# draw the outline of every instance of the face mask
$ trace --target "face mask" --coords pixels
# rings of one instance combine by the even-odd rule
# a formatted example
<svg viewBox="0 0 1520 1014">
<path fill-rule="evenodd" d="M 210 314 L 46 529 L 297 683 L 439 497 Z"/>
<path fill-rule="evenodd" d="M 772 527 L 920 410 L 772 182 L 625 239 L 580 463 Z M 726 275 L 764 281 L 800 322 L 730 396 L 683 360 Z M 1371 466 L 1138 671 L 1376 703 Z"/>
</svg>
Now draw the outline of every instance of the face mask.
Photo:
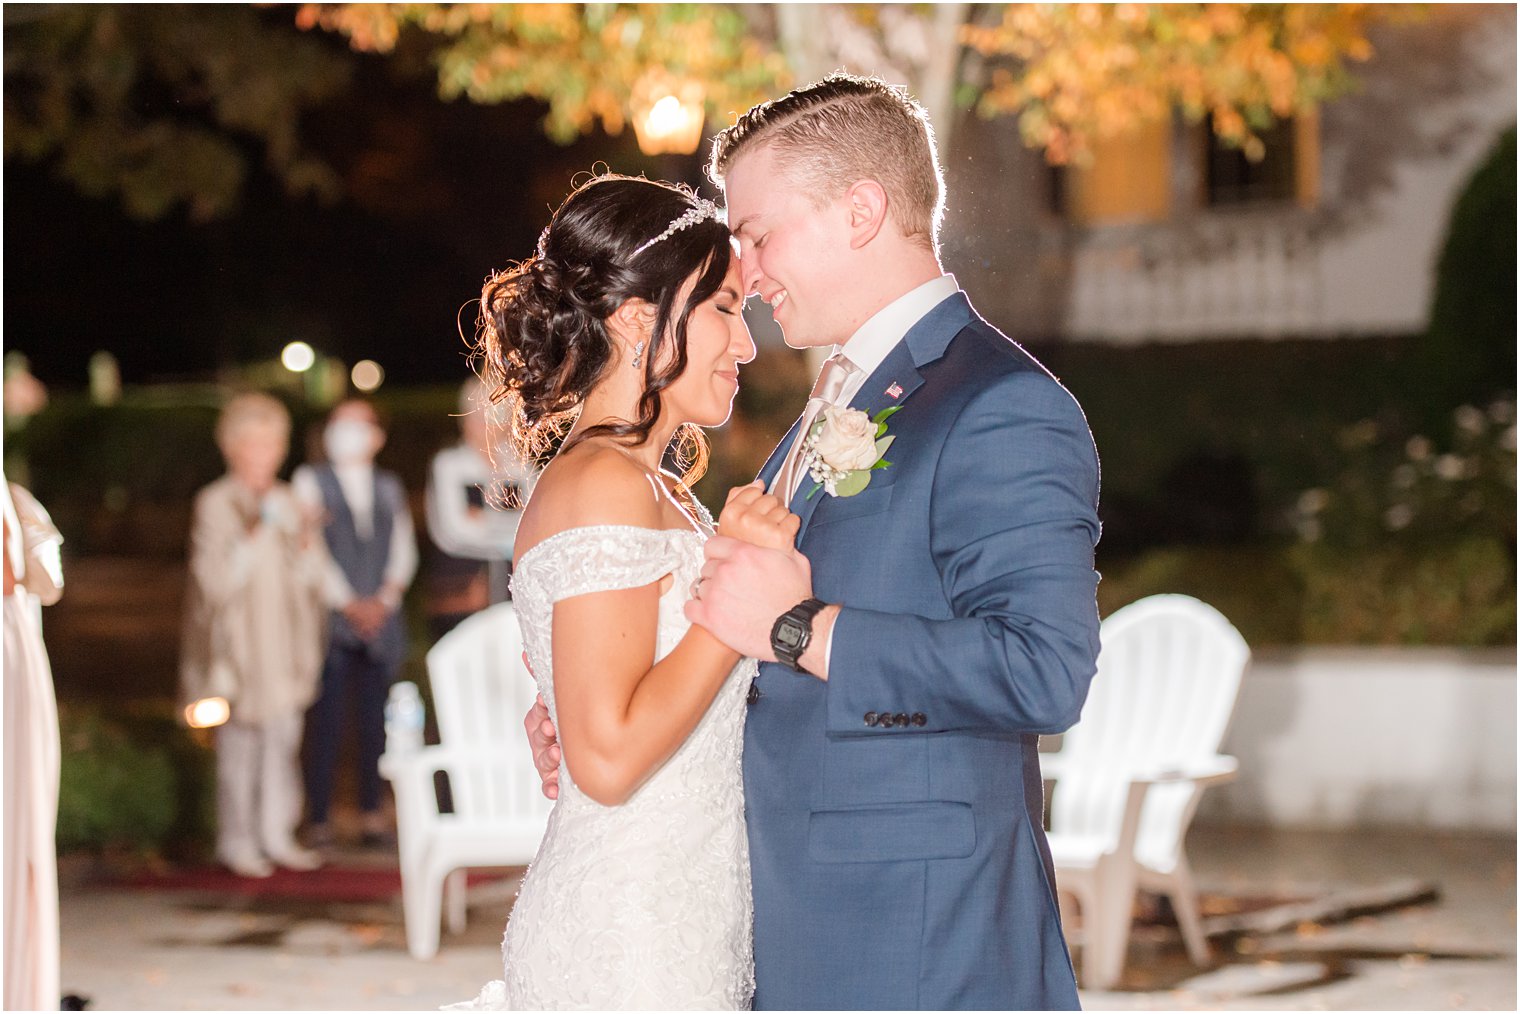
<svg viewBox="0 0 1520 1014">
<path fill-rule="evenodd" d="M 374 446 L 374 428 L 368 423 L 356 420 L 338 420 L 328 425 L 324 434 L 324 447 L 329 460 L 335 464 L 356 464 L 368 462 L 372 457 Z"/>
</svg>

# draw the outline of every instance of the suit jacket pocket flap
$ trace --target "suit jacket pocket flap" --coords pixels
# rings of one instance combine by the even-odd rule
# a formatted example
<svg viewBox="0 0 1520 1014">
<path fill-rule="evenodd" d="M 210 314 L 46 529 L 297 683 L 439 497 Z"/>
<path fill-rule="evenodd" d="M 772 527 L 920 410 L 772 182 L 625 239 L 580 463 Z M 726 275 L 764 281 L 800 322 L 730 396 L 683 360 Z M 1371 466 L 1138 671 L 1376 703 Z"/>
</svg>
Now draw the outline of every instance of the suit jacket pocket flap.
<svg viewBox="0 0 1520 1014">
<path fill-rule="evenodd" d="M 974 815 L 970 803 L 947 801 L 927 801 L 860 808 L 814 811 L 809 816 L 809 853 L 812 860 L 823 863 L 884 862 L 961 858 L 971 855 L 976 843 Z"/>
</svg>

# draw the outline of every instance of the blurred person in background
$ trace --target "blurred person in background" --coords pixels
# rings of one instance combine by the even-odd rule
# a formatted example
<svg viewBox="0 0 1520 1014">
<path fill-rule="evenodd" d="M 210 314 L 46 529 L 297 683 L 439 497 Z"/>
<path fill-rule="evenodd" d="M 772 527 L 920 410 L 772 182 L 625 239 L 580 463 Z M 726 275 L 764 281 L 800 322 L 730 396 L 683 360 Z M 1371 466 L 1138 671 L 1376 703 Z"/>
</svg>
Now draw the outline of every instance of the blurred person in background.
<svg viewBox="0 0 1520 1014">
<path fill-rule="evenodd" d="M 223 408 L 216 434 L 228 473 L 199 491 L 194 503 L 180 683 L 187 703 L 226 699 L 229 717 L 216 731 L 218 806 L 217 859 L 242 877 L 268 877 L 276 866 L 307 871 L 321 865 L 318 855 L 300 847 L 294 837 L 302 806 L 299 764 L 303 713 L 315 697 L 322 656 L 322 583 L 327 559 L 321 541 L 289 485 L 276 478 L 289 448 L 290 418 L 282 403 L 264 394 L 240 394 Z"/>
<path fill-rule="evenodd" d="M 323 589 L 329 611 L 329 648 L 322 671 L 321 692 L 308 717 L 307 780 L 311 844 L 328 845 L 335 839 L 328 819 L 336 770 L 348 716 L 353 715 L 357 741 L 357 768 L 363 844 L 375 847 L 388 839 L 378 762 L 384 747 L 384 704 L 407 650 L 405 620 L 401 612 L 402 599 L 418 568 L 415 534 L 404 488 L 397 476 L 373 465 L 386 437 L 374 405 L 362 399 L 348 399 L 332 409 L 322 438 L 327 462 L 299 467 L 292 480 L 298 495 L 320 523 L 330 561 Z"/>
<path fill-rule="evenodd" d="M 522 507 L 530 480 L 531 470 L 509 446 L 493 443 L 492 433 L 501 429 L 490 424 L 499 407 L 490 404 L 483 383 L 473 377 L 460 389 L 458 409 L 462 441 L 437 453 L 432 461 L 426 493 L 427 533 L 435 549 L 428 557 L 429 628 L 435 642 L 465 618 L 491 605 L 509 600 L 510 560 Z"/>
<path fill-rule="evenodd" d="M 59 549 L 62 539 L 43 507 L 21 486 L 4 483 L 4 720 L 4 760 L 6 779 L 4 814 L 4 1008 L 9 1009 L 56 1009 L 60 999 L 59 930 L 55 831 L 59 793 L 60 735 L 49 659 L 42 639 L 40 606 L 56 603 L 63 588 Z"/>
</svg>

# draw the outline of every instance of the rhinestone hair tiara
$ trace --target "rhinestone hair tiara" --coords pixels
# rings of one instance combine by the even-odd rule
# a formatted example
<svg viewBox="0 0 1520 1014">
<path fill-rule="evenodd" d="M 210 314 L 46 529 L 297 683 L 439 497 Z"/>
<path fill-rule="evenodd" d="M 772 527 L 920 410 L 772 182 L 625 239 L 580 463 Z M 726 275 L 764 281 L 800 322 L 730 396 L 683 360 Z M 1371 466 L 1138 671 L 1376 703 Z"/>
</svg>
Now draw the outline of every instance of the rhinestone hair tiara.
<svg viewBox="0 0 1520 1014">
<path fill-rule="evenodd" d="M 715 203 L 700 197 L 693 197 L 695 205 L 673 220 L 663 232 L 636 248 L 632 256 L 636 257 L 645 250 L 682 230 L 696 225 L 706 220 L 723 221 L 723 212 Z"/>
</svg>

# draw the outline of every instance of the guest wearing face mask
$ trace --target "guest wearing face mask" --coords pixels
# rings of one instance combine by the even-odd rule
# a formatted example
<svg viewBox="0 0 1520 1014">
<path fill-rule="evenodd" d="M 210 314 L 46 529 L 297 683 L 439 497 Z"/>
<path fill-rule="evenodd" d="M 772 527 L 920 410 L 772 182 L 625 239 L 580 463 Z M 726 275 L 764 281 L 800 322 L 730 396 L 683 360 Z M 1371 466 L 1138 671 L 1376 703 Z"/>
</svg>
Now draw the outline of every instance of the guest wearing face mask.
<svg viewBox="0 0 1520 1014">
<path fill-rule="evenodd" d="M 329 812 L 339 751 L 350 716 L 357 736 L 358 784 L 364 845 L 381 845 L 387 838 L 378 761 L 384 747 L 384 707 L 388 691 L 406 655 L 406 632 L 400 604 L 418 566 L 415 534 L 405 492 L 397 475 L 374 467 L 374 459 L 386 440 L 374 406 L 360 398 L 340 402 L 330 413 L 323 440 L 327 463 L 301 466 L 291 480 L 303 502 L 318 516 L 331 560 L 325 583 L 325 598 L 330 609 L 329 646 L 318 698 L 309 713 L 307 735 L 307 794 L 311 844 L 326 845 L 333 841 Z"/>
</svg>

